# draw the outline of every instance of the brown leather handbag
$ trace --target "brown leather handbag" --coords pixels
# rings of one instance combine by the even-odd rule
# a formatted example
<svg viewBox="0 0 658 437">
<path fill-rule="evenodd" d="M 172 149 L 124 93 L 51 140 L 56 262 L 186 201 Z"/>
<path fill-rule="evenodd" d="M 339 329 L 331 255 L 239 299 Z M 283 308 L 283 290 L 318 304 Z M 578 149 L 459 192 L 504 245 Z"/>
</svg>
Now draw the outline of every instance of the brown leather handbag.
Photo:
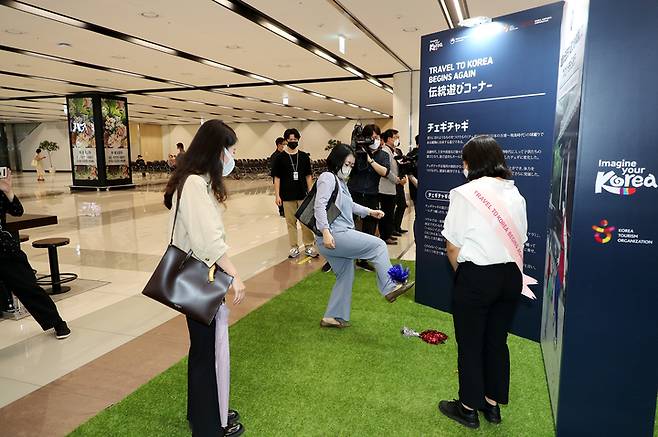
<svg viewBox="0 0 658 437">
<path fill-rule="evenodd" d="M 182 188 L 178 190 L 176 208 L 169 246 L 142 293 L 147 296 L 199 322 L 210 325 L 223 302 L 228 290 L 234 279 L 215 264 L 210 268 L 204 263 L 195 258 L 191 250 L 187 253 L 177 247 L 173 243 L 173 237 L 180 203 Z"/>
</svg>

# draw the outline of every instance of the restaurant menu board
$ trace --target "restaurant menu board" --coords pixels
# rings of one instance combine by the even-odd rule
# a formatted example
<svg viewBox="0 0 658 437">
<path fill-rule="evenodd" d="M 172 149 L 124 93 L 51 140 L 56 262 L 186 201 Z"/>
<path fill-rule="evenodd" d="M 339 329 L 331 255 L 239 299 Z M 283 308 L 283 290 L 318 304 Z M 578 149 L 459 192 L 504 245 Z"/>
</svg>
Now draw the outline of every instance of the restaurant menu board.
<svg viewBox="0 0 658 437">
<path fill-rule="evenodd" d="M 103 139 L 107 180 L 121 180 L 130 178 L 130 170 L 128 140 L 128 123 L 126 105 L 126 101 L 117 99 L 101 98 L 101 106 L 103 129 Z"/>
<path fill-rule="evenodd" d="M 67 99 L 69 118 L 69 135 L 72 151 L 74 180 L 82 180 L 95 181 L 99 179 L 97 158 L 96 151 L 96 141 L 94 123 L 94 118 L 93 101 L 92 97 L 74 97 Z"/>
</svg>

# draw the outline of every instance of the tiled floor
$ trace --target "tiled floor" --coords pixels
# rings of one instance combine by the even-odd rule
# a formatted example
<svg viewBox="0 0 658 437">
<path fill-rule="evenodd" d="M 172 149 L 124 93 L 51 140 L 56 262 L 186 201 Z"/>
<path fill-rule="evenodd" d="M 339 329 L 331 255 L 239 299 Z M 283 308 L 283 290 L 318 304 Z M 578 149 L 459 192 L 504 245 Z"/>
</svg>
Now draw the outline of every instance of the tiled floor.
<svg viewBox="0 0 658 437">
<path fill-rule="evenodd" d="M 49 176 L 46 183 L 37 184 L 33 174 L 18 175 L 15 180 L 16 190 L 28 213 L 45 213 L 58 215 L 59 225 L 25 231 L 32 240 L 56 236 L 71 238 L 71 244 L 59 250 L 61 271 L 75 272 L 84 280 L 105 281 L 101 286 L 57 301 L 58 308 L 73 330 L 73 335 L 65 341 L 56 341 L 51 333 L 43 333 L 31 317 L 18 320 L 0 320 L 0 408 L 0 421 L 3 433 L 22 416 L 21 411 L 34 404 L 41 406 L 42 416 L 32 423 L 31 430 L 49 430 L 48 435 L 62 435 L 110 403 L 118 400 L 185 355 L 187 344 L 184 320 L 172 311 L 143 297 L 140 293 L 163 252 L 168 238 L 168 212 L 162 205 L 163 179 L 148 180 L 134 190 L 121 191 L 69 193 L 70 173 Z M 243 279 L 249 279 L 247 302 L 233 310 L 231 320 L 235 321 L 320 266 L 320 261 L 287 260 L 288 249 L 285 222 L 276 213 L 269 180 L 229 182 L 230 195 L 224 217 L 232 257 Z M 391 256 L 414 259 L 411 232 L 401 239 L 401 245 L 389 247 Z M 24 243 L 24 247 L 34 267 L 42 273 L 48 270 L 47 254 Z M 136 350 L 145 349 L 154 353 L 145 369 L 134 369 L 130 362 Z M 100 215 L 93 217 L 81 215 L 81 208 L 90 201 L 100 207 Z M 123 360 L 127 363 L 125 369 L 127 381 L 119 388 L 111 380 L 125 375 L 115 366 Z M 91 381 L 103 389 L 92 393 L 78 390 Z M 88 379 L 97 369 L 104 369 L 103 378 Z M 24 433 L 18 425 L 10 435 L 45 435 Z M 406 216 L 404 226 L 410 229 L 413 218 Z M 70 411 L 64 404 L 81 406 Z"/>
</svg>

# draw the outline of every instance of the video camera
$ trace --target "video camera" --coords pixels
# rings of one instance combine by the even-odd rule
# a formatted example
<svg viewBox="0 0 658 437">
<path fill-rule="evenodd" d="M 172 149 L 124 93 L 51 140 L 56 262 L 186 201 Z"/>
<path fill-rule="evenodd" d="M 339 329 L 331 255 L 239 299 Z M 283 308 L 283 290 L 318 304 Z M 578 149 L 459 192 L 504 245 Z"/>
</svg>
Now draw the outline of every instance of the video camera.
<svg viewBox="0 0 658 437">
<path fill-rule="evenodd" d="M 410 174 L 416 176 L 417 174 L 418 153 L 417 148 L 410 151 L 410 152 L 405 155 L 397 155 L 393 158 L 398 162 L 398 176 L 401 178 Z"/>
<path fill-rule="evenodd" d="M 351 137 L 351 145 L 356 153 L 369 153 L 369 146 L 373 144 L 374 140 L 370 137 L 363 136 L 363 126 L 360 124 L 356 124 L 353 130 Z"/>
</svg>

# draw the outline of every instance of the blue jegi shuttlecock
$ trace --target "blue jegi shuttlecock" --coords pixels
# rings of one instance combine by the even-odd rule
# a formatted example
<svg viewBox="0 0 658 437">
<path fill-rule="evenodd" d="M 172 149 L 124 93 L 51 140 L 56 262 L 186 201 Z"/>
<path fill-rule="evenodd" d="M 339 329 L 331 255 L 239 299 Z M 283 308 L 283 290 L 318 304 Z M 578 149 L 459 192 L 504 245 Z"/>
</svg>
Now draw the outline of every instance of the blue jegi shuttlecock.
<svg viewBox="0 0 658 437">
<path fill-rule="evenodd" d="M 401 264 L 397 264 L 388 269 L 388 274 L 391 279 L 392 280 L 397 283 L 405 283 L 408 278 L 410 273 L 409 268 L 404 268 Z"/>
</svg>

